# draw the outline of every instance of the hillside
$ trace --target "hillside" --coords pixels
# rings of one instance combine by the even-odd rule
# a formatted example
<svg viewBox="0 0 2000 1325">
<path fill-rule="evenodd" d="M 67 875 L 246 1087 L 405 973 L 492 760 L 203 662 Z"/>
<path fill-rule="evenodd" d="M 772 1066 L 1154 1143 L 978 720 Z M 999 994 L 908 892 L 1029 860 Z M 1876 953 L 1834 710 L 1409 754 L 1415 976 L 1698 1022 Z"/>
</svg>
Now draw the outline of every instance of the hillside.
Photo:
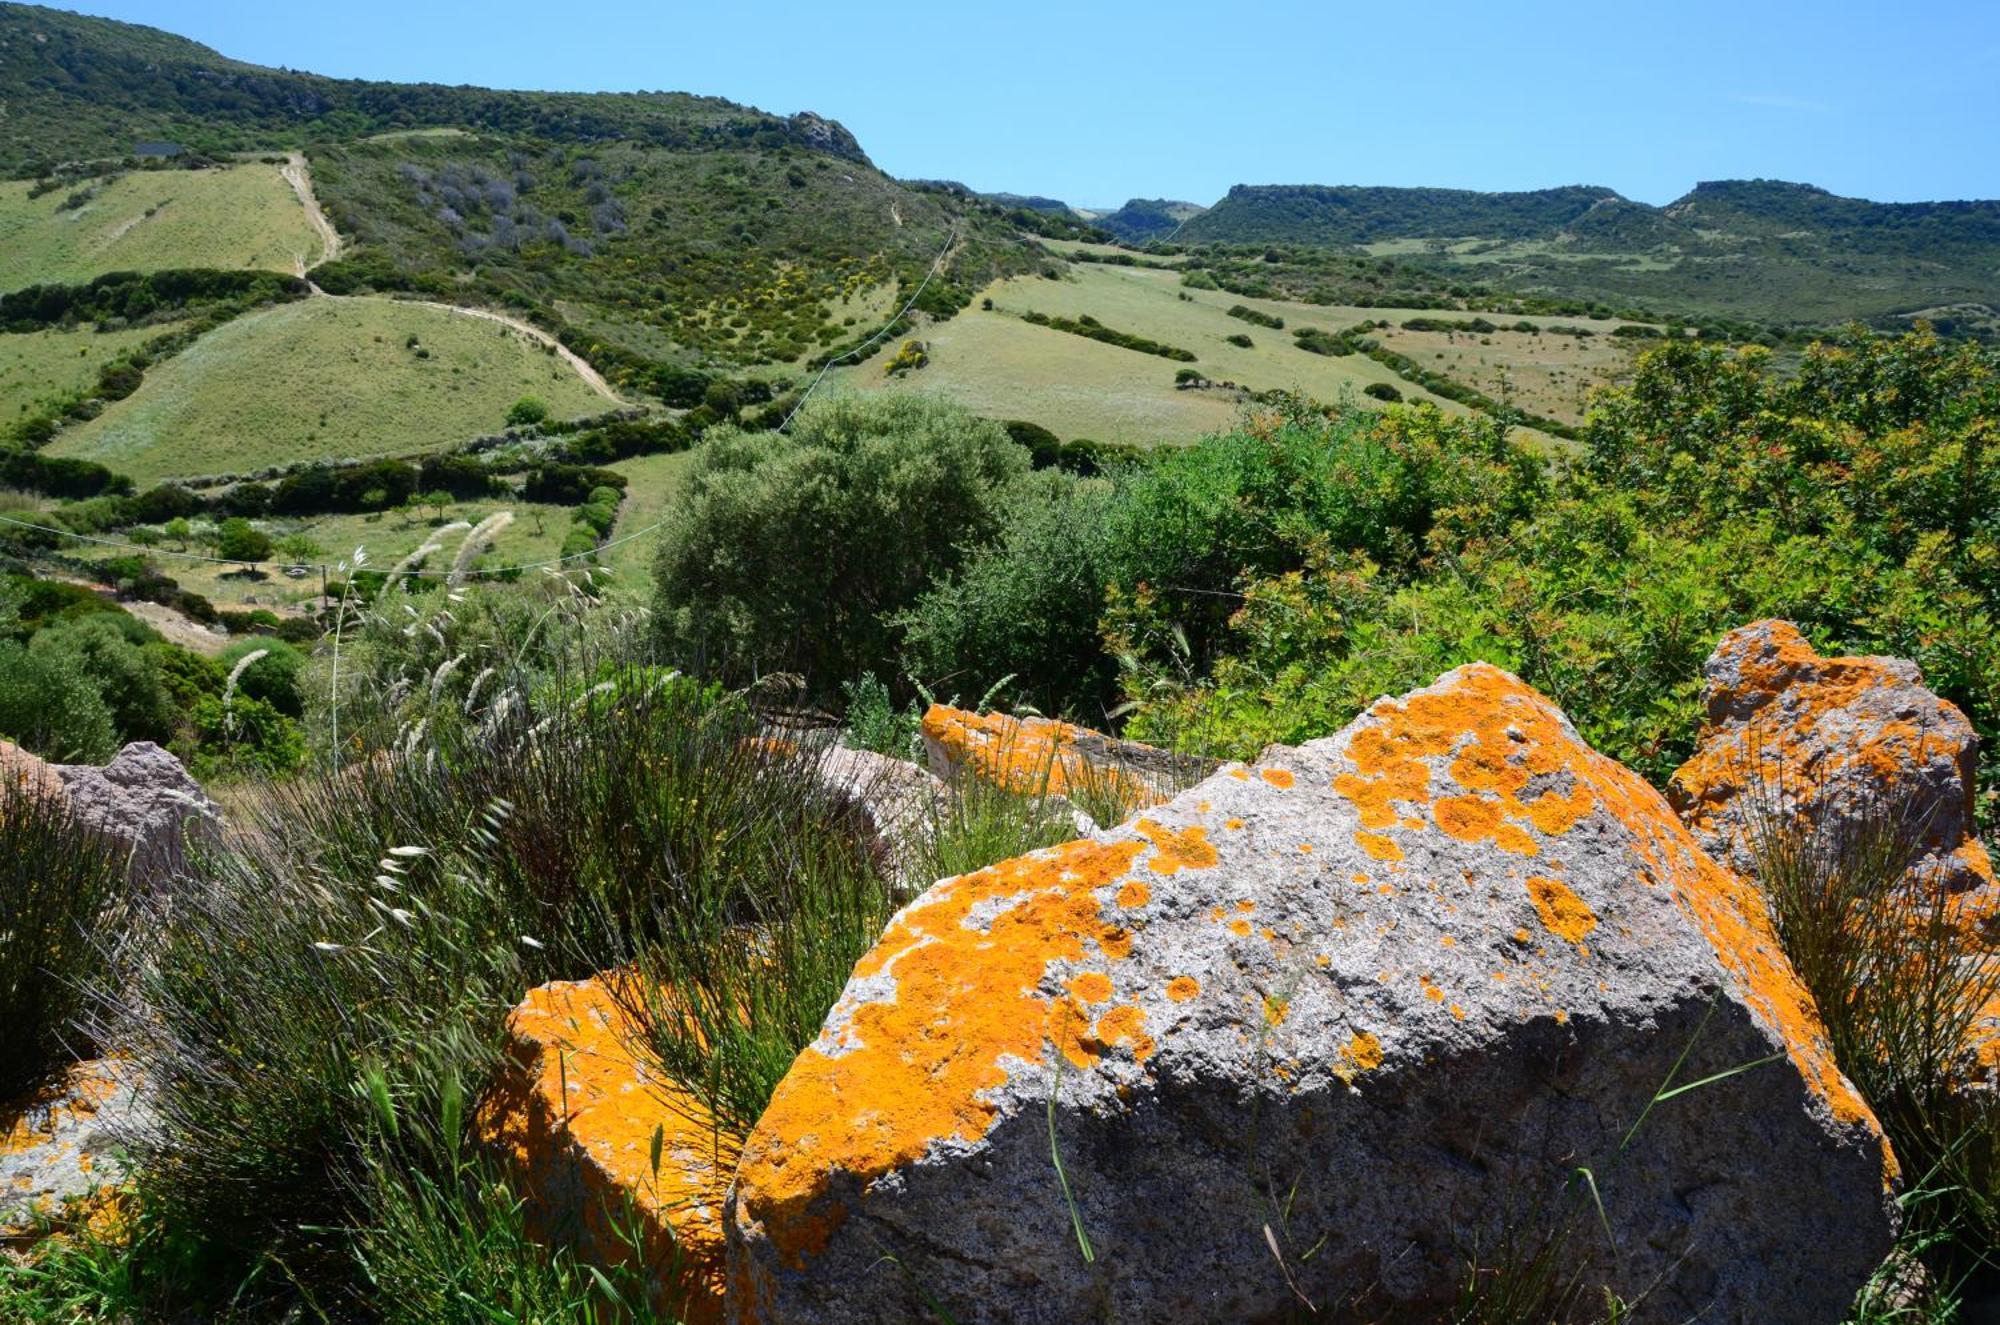
<svg viewBox="0 0 2000 1325">
<path fill-rule="evenodd" d="M 0 183 L 0 292 L 43 283 L 79 283 L 110 270 L 151 271 L 174 268 L 260 269 L 299 272 L 317 262 L 325 251 L 292 189 L 274 163 L 249 163 L 221 169 L 133 171 L 41 192 L 27 182 Z"/>
<path fill-rule="evenodd" d="M 1461 190 L 1242 185 L 1181 231 L 1179 243 L 1221 246 L 1292 246 L 1360 252 L 1427 269 L 1446 281 L 1471 281 L 1521 294 L 1642 305 L 1672 312 L 1817 326 L 1856 318 L 1888 323 L 1922 312 L 1979 330 L 2000 306 L 2000 202 L 1881 203 L 1838 196 L 1810 185 L 1754 180 L 1706 182 L 1662 209 L 1625 199 L 1608 189 L 1579 186 L 1522 193 L 1481 193 Z"/>
<path fill-rule="evenodd" d="M 1117 210 L 1094 217 L 1093 223 L 1127 243 L 1142 244 L 1158 239 L 1165 239 L 1182 229 L 1183 224 L 1201 216 L 1207 210 L 1196 204 L 1162 199 L 1135 199 L 1130 200 Z"/>
<path fill-rule="evenodd" d="M 202 153 L 249 150 L 414 128 L 457 126 L 578 142 L 631 138 L 671 149 L 704 145 L 789 144 L 859 162 L 866 160 L 852 136 L 835 123 L 804 113 L 786 120 L 716 98 L 677 93 L 542 93 L 336 79 L 234 61 L 198 43 L 156 29 L 35 6 L 0 3 L 0 175 L 26 178 L 64 160 L 124 156 L 137 141 L 171 141 Z"/>
<path fill-rule="evenodd" d="M 1237 185 L 1219 202 L 1183 227 L 1180 238 L 1187 243 L 1229 243 L 1365 244 L 1388 239 L 1474 236 L 1509 239 L 1545 238 L 1562 230 L 1601 202 L 1619 200 L 1611 189 L 1581 185 L 1527 192 L 1488 193 L 1458 189 Z"/>
</svg>

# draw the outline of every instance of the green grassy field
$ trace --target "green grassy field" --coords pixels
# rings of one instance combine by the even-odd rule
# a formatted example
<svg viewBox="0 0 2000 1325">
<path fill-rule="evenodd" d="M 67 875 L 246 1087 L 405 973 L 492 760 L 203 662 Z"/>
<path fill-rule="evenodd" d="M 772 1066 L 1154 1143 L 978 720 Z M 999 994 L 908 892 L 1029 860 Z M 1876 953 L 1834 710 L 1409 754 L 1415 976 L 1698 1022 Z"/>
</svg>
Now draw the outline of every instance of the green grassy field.
<svg viewBox="0 0 2000 1325">
<path fill-rule="evenodd" d="M 1291 332 L 1303 326 L 1335 332 L 1372 318 L 1401 322 L 1420 310 L 1311 305 L 1183 288 L 1177 272 L 1093 264 L 1058 282 L 1029 276 L 1004 280 L 983 291 L 994 309 L 972 308 L 922 334 L 930 347 L 930 365 L 899 378 L 887 378 L 883 367 L 901 342 L 890 343 L 868 361 L 831 377 L 851 390 L 935 391 L 988 416 L 1032 420 L 1064 437 L 1137 444 L 1186 441 L 1227 424 L 1238 409 L 1233 392 L 1175 388 L 1177 363 L 1023 322 L 1026 311 L 1073 318 L 1088 314 L 1112 328 L 1192 351 L 1204 376 L 1255 390 L 1296 389 L 1327 403 L 1358 396 L 1371 383 L 1390 383 L 1411 401 L 1429 401 L 1452 413 L 1467 413 L 1465 406 L 1430 395 L 1364 355 L 1330 357 L 1299 350 Z M 1383 334 L 1386 344 L 1485 390 L 1503 363 L 1513 375 L 1519 404 L 1569 405 L 1546 411 L 1557 418 L 1573 415 L 1577 383 L 1606 381 L 1624 361 L 1604 340 L 1496 332 L 1499 350 L 1460 333 L 1457 344 L 1430 347 L 1428 335 L 1395 331 Z M 1238 303 L 1285 320 L 1283 331 L 1255 326 L 1227 314 Z M 1248 335 L 1250 348 L 1229 343 L 1230 335 Z M 1529 318 L 1540 326 L 1566 319 Z"/>
<path fill-rule="evenodd" d="M 222 169 L 129 172 L 106 182 L 90 181 L 29 198 L 29 181 L 0 183 L 0 291 L 39 283 L 77 283 L 112 270 L 148 271 L 181 267 L 294 271 L 321 258 L 321 244 L 295 194 L 274 165 L 254 162 Z M 72 210 L 64 207 L 73 194 L 87 191 L 90 197 Z"/>
<path fill-rule="evenodd" d="M 146 485 L 170 477 L 244 472 L 271 465 L 313 460 L 404 454 L 450 445 L 501 429 L 508 406 L 525 394 L 540 396 L 560 418 L 591 414 L 609 406 L 558 358 L 511 328 L 436 307 L 388 300 L 319 298 L 248 314 L 205 336 L 182 354 L 149 371 L 139 392 L 56 438 L 50 453 L 98 460 Z"/>
<path fill-rule="evenodd" d="M 620 539 L 659 522 L 675 499 L 691 456 L 687 452 L 633 458 L 607 466 L 626 475 L 630 483 L 610 540 Z M 605 584 L 606 595 L 624 604 L 644 601 L 652 591 L 651 565 L 658 539 L 653 531 L 606 550 L 599 562 L 611 573 Z"/>
<path fill-rule="evenodd" d="M 169 332 L 172 327 L 163 325 L 99 333 L 88 329 L 0 335 L 0 426 L 8 425 L 49 400 L 92 385 L 101 366 L 120 353 Z"/>
</svg>

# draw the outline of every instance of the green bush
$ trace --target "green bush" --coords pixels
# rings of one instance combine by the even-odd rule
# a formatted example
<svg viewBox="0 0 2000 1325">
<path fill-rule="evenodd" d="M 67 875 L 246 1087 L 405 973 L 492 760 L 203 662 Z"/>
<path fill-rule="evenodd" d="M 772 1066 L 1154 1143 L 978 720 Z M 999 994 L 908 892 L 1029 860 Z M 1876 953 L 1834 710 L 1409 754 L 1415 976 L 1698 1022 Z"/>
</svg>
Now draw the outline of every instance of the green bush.
<svg viewBox="0 0 2000 1325">
<path fill-rule="evenodd" d="M 173 738 L 177 712 L 152 656 L 143 646 L 158 638 L 144 624 L 121 612 L 90 615 L 54 623 L 33 635 L 28 652 L 53 669 L 88 677 L 109 713 L 120 743 L 144 739 L 165 744 Z"/>
<path fill-rule="evenodd" d="M 274 543 L 268 535 L 257 529 L 244 517 L 233 517 L 222 522 L 218 528 L 215 547 L 217 555 L 227 560 L 250 562 L 260 562 L 270 557 Z"/>
<path fill-rule="evenodd" d="M 0 640 L 0 735 L 54 762 L 106 763 L 119 749 L 117 724 L 102 696 L 98 685 L 77 653 L 58 650 L 35 651 L 10 640 Z"/>
<path fill-rule="evenodd" d="M 1368 397 L 1392 403 L 1401 401 L 1403 397 L 1399 389 L 1391 384 L 1377 382 L 1367 384 L 1363 389 L 1363 394 Z"/>
<path fill-rule="evenodd" d="M 223 651 L 220 662 L 231 670 L 251 654 L 261 652 L 264 656 L 249 665 L 237 679 L 237 694 L 264 702 L 277 712 L 291 718 L 303 718 L 305 709 L 303 674 L 307 658 L 296 649 L 278 638 L 264 638 L 238 640 Z"/>
<path fill-rule="evenodd" d="M 105 969 L 106 953 L 117 937 L 106 930 L 107 919 L 126 894 L 123 856 L 72 816 L 63 797 L 22 788 L 9 779 L 0 779 L 0 1100 L 12 1100 L 69 1061 L 88 1055 L 90 1044 L 79 1023 L 89 990 Z"/>
<path fill-rule="evenodd" d="M 892 616 L 910 605 L 929 583 L 954 571 L 968 549 L 998 533 L 1004 499 L 1029 471 L 1028 455 L 999 426 L 951 405 L 925 398 L 872 396 L 819 401 L 798 416 L 790 433 L 753 435 L 726 428 L 712 431 L 696 451 L 682 494 L 663 531 L 656 569 L 655 617 L 662 641 L 673 658 L 738 678 L 778 669 L 801 673 L 822 696 L 895 654 Z"/>
<path fill-rule="evenodd" d="M 510 406 L 505 415 L 505 424 L 510 427 L 524 427 L 538 425 L 548 420 L 551 415 L 551 408 L 545 400 L 531 394 L 520 398 Z"/>
</svg>

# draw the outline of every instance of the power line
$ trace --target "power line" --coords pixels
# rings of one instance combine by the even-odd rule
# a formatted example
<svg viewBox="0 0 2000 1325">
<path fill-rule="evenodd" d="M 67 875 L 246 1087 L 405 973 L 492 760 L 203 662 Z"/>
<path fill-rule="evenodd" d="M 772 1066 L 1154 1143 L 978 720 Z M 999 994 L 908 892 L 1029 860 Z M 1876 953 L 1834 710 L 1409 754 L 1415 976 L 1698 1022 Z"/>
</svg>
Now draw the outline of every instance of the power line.
<svg viewBox="0 0 2000 1325">
<path fill-rule="evenodd" d="M 952 222 L 945 243 L 915 292 L 901 310 L 871 338 L 847 353 L 828 360 L 776 431 L 783 432 L 834 365 L 860 354 L 885 338 L 909 313 L 939 270 L 956 240 L 957 222 Z"/>
</svg>

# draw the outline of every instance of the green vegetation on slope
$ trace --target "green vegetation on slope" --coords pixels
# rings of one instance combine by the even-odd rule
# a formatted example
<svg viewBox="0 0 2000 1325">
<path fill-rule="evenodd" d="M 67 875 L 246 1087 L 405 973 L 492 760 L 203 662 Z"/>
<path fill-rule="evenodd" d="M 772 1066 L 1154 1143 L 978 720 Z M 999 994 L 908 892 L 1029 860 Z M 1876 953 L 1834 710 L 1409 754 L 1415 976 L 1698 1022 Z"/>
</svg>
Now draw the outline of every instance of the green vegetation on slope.
<svg viewBox="0 0 2000 1325">
<path fill-rule="evenodd" d="M 48 449 L 50 454 L 98 461 L 145 485 L 163 478 L 243 472 L 316 459 L 406 454 L 452 445 L 501 430 L 508 408 L 523 395 L 540 395 L 563 419 L 600 411 L 607 404 L 562 359 L 514 329 L 440 308 L 384 299 L 314 299 L 246 315 L 207 335 L 175 358 L 151 370 L 140 390 L 91 421 L 65 431 Z"/>
<path fill-rule="evenodd" d="M 1342 186 L 1236 186 L 1220 202 L 1187 223 L 1180 233 L 1183 243 L 1251 244 L 1276 242 L 1327 245 L 1356 244 L 1403 237 L 1470 236 L 1525 238 L 1544 236 L 1571 224 L 1601 202 L 1619 198 L 1610 188 L 1580 185 L 1534 191 L 1493 193 L 1457 189 Z"/>
<path fill-rule="evenodd" d="M 274 165 L 255 163 L 222 169 L 129 171 L 106 179 L 88 179 L 34 196 L 34 188 L 25 182 L 0 183 L 0 292 L 37 284 L 80 283 L 108 271 L 151 271 L 176 268 L 264 269 L 290 273 L 311 265 L 322 256 L 322 245 L 297 197 Z"/>
<path fill-rule="evenodd" d="M 93 384 L 103 366 L 163 333 L 164 327 L 144 327 L 100 332 L 88 328 L 0 334 L 0 434 L 24 418 Z"/>
</svg>

